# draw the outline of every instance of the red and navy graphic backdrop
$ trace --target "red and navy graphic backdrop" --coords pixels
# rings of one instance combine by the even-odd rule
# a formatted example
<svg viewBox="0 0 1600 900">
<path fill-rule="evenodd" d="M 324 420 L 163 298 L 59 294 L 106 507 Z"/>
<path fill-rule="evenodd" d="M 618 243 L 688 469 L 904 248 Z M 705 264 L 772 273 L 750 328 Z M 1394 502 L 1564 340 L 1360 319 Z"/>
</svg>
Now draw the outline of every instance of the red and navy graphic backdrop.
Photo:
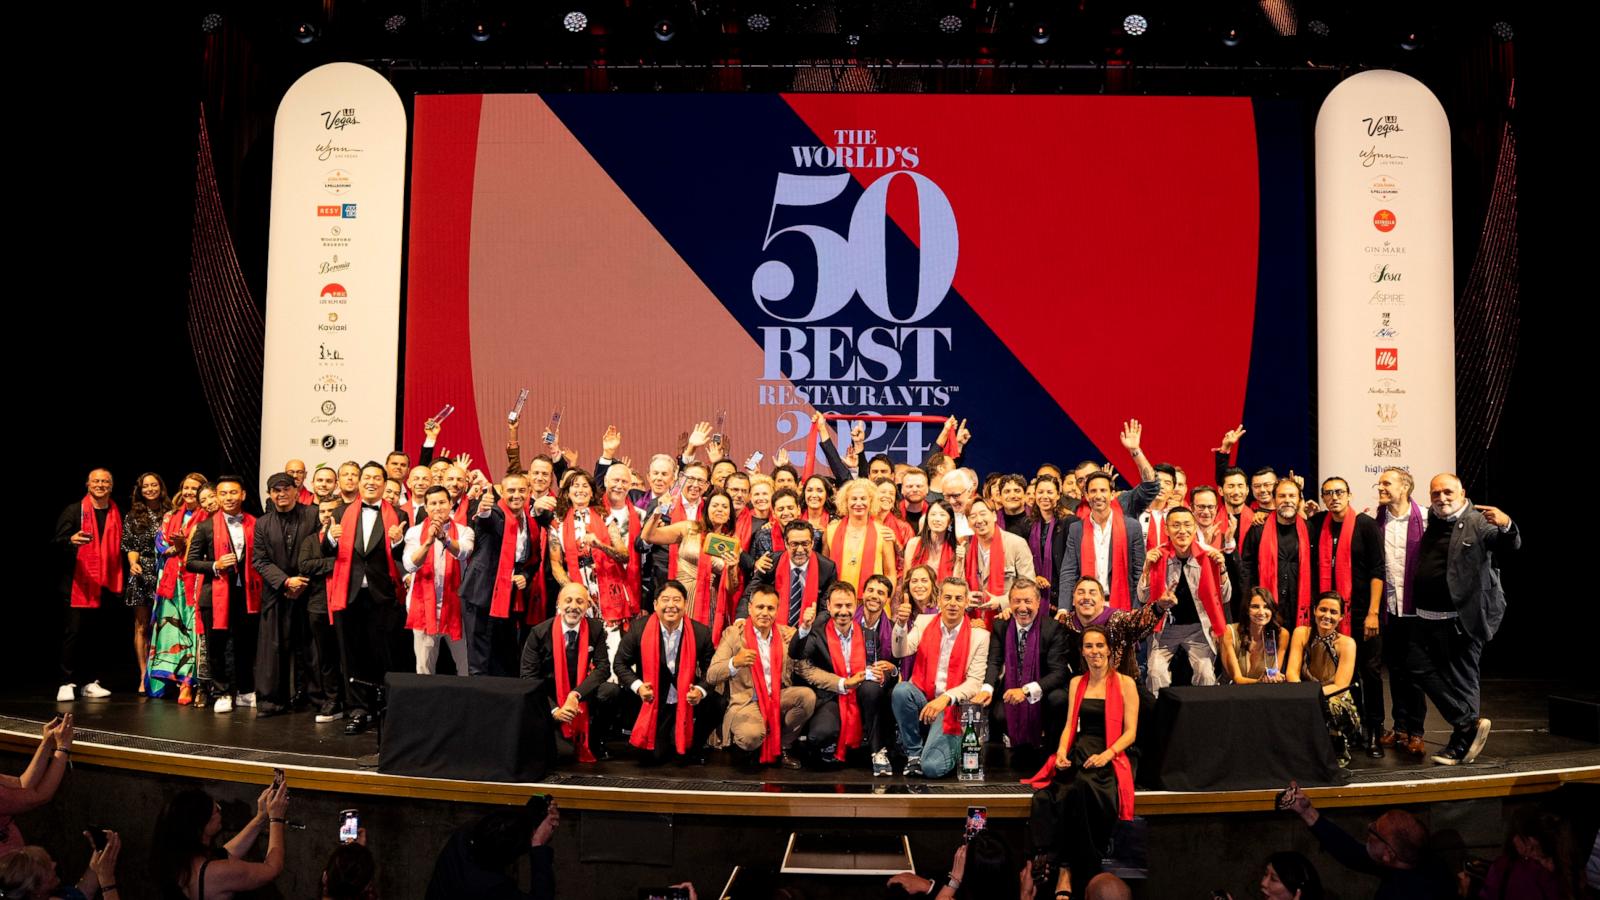
<svg viewBox="0 0 1600 900">
<path fill-rule="evenodd" d="M 520 437 L 531 446 L 559 412 L 561 442 L 591 461 L 605 426 L 618 425 L 637 469 L 653 451 L 670 450 L 693 421 L 720 419 L 735 458 L 785 449 L 798 465 L 807 451 L 806 419 L 813 410 L 958 416 L 974 431 L 970 462 L 981 471 L 1031 471 L 1041 461 L 1105 460 L 1131 471 L 1116 435 L 1124 418 L 1140 418 L 1149 455 L 1186 466 L 1192 485 L 1211 481 L 1210 449 L 1227 428 L 1245 422 L 1247 459 L 1309 469 L 1305 164 L 1298 107 L 1236 98 L 871 95 L 567 95 L 418 96 L 414 127 L 405 385 L 405 443 L 417 445 L 422 421 L 447 401 L 458 407 L 440 442 L 454 452 L 501 453 L 507 412 L 521 386 L 531 390 Z M 874 425 L 868 448 L 920 460 L 937 427 Z"/>
</svg>

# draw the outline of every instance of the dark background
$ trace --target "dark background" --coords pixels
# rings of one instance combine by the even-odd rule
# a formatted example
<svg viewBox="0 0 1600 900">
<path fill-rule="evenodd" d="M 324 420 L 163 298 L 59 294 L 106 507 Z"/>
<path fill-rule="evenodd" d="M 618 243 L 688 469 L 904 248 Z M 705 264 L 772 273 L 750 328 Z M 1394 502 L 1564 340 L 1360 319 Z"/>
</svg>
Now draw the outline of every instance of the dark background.
<svg viewBox="0 0 1600 900">
<path fill-rule="evenodd" d="M 271 125 L 277 99 L 298 74 L 341 54 L 324 46 L 301 47 L 282 38 L 283 22 L 248 22 L 208 39 L 199 30 L 201 7 L 179 4 L 159 11 L 125 9 L 66 18 L 55 9 L 21 11 L 12 34 L 52 48 L 46 80 L 18 84 L 37 101 L 15 98 L 19 232 L 30 237 L 13 259 L 14 285 L 36 284 L 20 301 L 23 327 L 13 332 L 15 396 L 10 417 L 18 471 L 40 472 L 40 483 L 27 485 L 16 546 L 27 556 L 10 603 L 15 647 L 7 656 L 10 679 L 54 689 L 64 601 L 55 587 L 67 559 L 49 543 L 61 508 L 78 500 L 89 468 L 107 466 L 116 476 L 115 498 L 125 507 L 137 475 L 154 468 L 172 485 L 186 471 L 253 473 L 254 451 L 230 461 L 214 431 L 186 330 L 198 115 L 205 105 L 222 198 L 242 268 L 258 303 L 264 295 Z M 1503 420 L 1491 441 L 1486 469 L 1467 486 L 1472 497 L 1501 507 L 1520 524 L 1528 546 L 1504 567 L 1511 610 L 1484 660 L 1489 672 L 1575 677 L 1591 669 L 1552 640 L 1556 628 L 1578 619 L 1586 578 L 1561 577 L 1555 589 L 1540 577 L 1572 554 L 1552 531 L 1558 521 L 1571 541 L 1582 541 L 1587 523 L 1575 502 L 1587 491 L 1583 397 L 1592 379 L 1571 346 L 1579 337 L 1577 310 L 1594 295 L 1576 236 L 1589 230 L 1577 210 L 1521 201 L 1522 340 Z M 1441 97 L 1455 132 L 1457 287 L 1464 285 L 1483 225 L 1502 124 L 1509 114 L 1517 137 L 1521 197 L 1576 197 L 1589 182 L 1576 137 L 1578 120 L 1563 108 L 1564 56 L 1521 22 L 1513 71 L 1504 50 L 1482 40 L 1397 66 L 1423 79 Z M 597 81 L 592 74 L 394 71 L 403 98 L 419 90 L 715 89 L 728 83 L 725 71 L 652 72 Z M 1248 93 L 1316 99 L 1338 80 L 1325 73 L 1216 83 L 1192 74 L 1150 77 L 1139 86 L 1151 92 Z M 1562 402 L 1546 403 L 1550 363 L 1563 365 Z M 924 90 L 975 90 L 968 79 L 924 79 Z M 1511 72 L 1516 74 L 1516 109 L 1508 114 L 1504 100 Z M 794 83 L 740 84 L 735 89 L 791 89 Z M 1094 89 L 1093 84 L 1040 84 L 1033 89 Z M 133 688 L 131 639 L 125 680 L 112 689 Z M 1485 436 L 1462 433 L 1460 444 L 1484 446 Z M 1457 372 L 1474 361 L 1469 347 Z"/>
</svg>

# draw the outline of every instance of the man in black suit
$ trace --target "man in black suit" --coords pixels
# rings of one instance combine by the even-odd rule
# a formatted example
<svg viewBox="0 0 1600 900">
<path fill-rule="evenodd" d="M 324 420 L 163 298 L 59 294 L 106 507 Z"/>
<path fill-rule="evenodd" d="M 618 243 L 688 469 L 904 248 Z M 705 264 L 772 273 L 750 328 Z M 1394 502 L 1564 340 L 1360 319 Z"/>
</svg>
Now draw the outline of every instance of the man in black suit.
<svg viewBox="0 0 1600 900">
<path fill-rule="evenodd" d="M 838 743 L 842 736 L 843 705 L 853 701 L 861 723 L 860 743 L 887 765 L 887 741 L 891 734 L 885 716 L 895 663 L 892 656 L 884 657 L 876 627 L 869 633 L 854 620 L 858 602 L 854 586 L 847 582 L 834 582 L 828 587 L 826 616 L 818 627 L 816 607 L 807 608 L 789 648 L 798 675 L 816 692 L 816 705 L 803 734 L 808 749 L 815 754 L 814 761 L 825 766 L 839 763 Z M 844 671 L 834 662 L 835 646 Z M 854 665 L 859 653 L 861 668 Z"/>
<path fill-rule="evenodd" d="M 837 567 L 833 562 L 815 550 L 816 530 L 802 518 L 795 518 L 784 526 L 784 551 L 764 573 L 757 569 L 736 612 L 736 620 L 746 617 L 749 598 L 758 585 L 778 593 L 778 624 L 798 629 L 804 610 L 826 602 L 821 592 L 836 580 Z"/>
<path fill-rule="evenodd" d="M 222 476 L 214 485 L 219 512 L 197 526 L 188 544 L 185 565 L 187 571 L 201 576 L 196 616 L 197 623 L 203 626 L 211 674 L 208 691 L 217 713 L 231 712 L 235 704 L 248 708 L 255 705 L 254 668 L 262 582 L 260 575 L 249 565 L 256 519 L 242 510 L 246 493 L 238 477 Z"/>
<path fill-rule="evenodd" d="M 591 599 L 581 580 L 564 585 L 557 599 L 558 616 L 533 626 L 521 657 L 521 678 L 534 680 L 535 689 L 548 703 L 554 723 L 555 760 L 582 759 L 579 747 L 588 747 L 598 760 L 609 758 L 603 742 L 619 697 L 619 687 L 609 682 L 611 667 L 607 654 L 606 632 L 597 619 L 585 617 Z M 557 696 L 557 664 L 565 666 L 567 690 L 565 696 Z M 587 659 L 587 671 L 579 678 L 580 653 Z"/>
<path fill-rule="evenodd" d="M 1062 626 L 1049 617 L 1041 615 L 1042 595 L 1034 582 L 1020 580 L 1010 588 L 1007 621 L 995 621 L 989 646 L 986 680 L 973 702 L 989 708 L 992 739 L 1008 735 L 1014 766 L 1022 771 L 1037 767 L 1042 762 L 1041 749 L 1053 747 L 1065 726 L 1070 700 L 1067 689 L 1071 674 L 1068 661 L 1068 638 Z"/>
<path fill-rule="evenodd" d="M 519 611 L 528 602 L 527 589 L 541 569 L 542 555 L 538 551 L 538 536 L 532 532 L 528 512 L 530 481 L 525 475 L 511 474 L 503 479 L 498 503 L 492 490 L 485 490 L 472 522 L 476 547 L 464 566 L 459 592 L 463 609 L 463 628 L 468 647 L 469 675 L 509 676 L 516 670 L 517 624 L 525 615 Z M 515 533 L 515 544 L 509 547 L 505 543 L 508 518 Z M 502 563 L 507 563 L 509 577 L 501 579 Z"/>
<path fill-rule="evenodd" d="M 722 723 L 723 713 L 721 696 L 712 691 L 705 674 L 716 652 L 709 627 L 685 618 L 687 591 L 678 581 L 668 581 L 656 595 L 653 614 L 636 618 L 619 646 L 615 662 L 619 685 L 637 695 L 643 705 L 632 731 L 631 743 L 645 752 L 643 761 L 656 764 L 669 756 L 703 765 L 705 743 L 711 729 Z M 686 674 L 691 683 L 680 694 L 677 673 L 692 661 L 693 669 Z M 656 672 L 647 671 L 643 656 L 652 646 L 657 656 Z M 693 721 L 683 740 L 679 740 L 680 714 Z M 648 717 L 653 713 L 655 720 L 651 729 Z"/>
<path fill-rule="evenodd" d="M 399 562 L 406 528 L 401 512 L 381 499 L 388 472 L 374 460 L 361 467 L 358 480 L 358 502 L 342 505 L 333 511 L 333 523 L 326 528 L 323 552 L 335 558 L 335 567 L 329 581 L 329 607 L 333 612 L 347 684 L 350 720 L 345 731 L 352 736 L 367 730 L 379 708 L 377 690 L 389 668 L 392 632 L 404 627 L 404 607 L 398 600 L 400 588 Z"/>
<path fill-rule="evenodd" d="M 250 563 L 263 579 L 259 640 L 256 657 L 257 718 L 288 712 L 292 700 L 304 699 L 321 709 L 329 705 L 329 696 L 338 697 L 338 686 L 323 680 L 328 661 L 319 658 L 311 633 L 308 605 L 311 596 L 325 593 L 325 577 L 331 570 L 333 560 L 322 555 L 317 507 L 298 502 L 298 489 L 291 474 L 277 473 L 268 478 L 269 508 L 258 521 Z M 336 660 L 332 675 L 337 678 Z"/>
</svg>

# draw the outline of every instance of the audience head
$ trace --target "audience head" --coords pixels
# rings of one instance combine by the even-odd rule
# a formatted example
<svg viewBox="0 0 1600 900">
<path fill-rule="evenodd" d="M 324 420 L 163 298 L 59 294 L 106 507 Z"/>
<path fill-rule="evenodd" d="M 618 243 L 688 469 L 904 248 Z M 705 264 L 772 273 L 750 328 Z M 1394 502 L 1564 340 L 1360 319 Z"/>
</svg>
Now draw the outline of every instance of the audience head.
<svg viewBox="0 0 1600 900">
<path fill-rule="evenodd" d="M 1260 884 L 1261 893 L 1265 900 L 1322 900 L 1323 890 L 1319 875 L 1311 862 L 1302 854 L 1292 851 L 1281 851 L 1272 854 L 1268 857 Z"/>
</svg>

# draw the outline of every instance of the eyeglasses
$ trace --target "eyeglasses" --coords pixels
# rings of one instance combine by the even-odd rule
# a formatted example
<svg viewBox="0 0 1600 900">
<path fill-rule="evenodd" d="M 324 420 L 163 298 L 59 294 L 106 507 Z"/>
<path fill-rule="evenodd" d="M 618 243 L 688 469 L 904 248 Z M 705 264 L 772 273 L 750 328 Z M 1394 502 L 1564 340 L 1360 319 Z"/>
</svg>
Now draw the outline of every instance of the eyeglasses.
<svg viewBox="0 0 1600 900">
<path fill-rule="evenodd" d="M 1326 497 L 1341 497 L 1348 496 L 1350 492 L 1346 489 L 1324 489 L 1321 494 Z"/>
<path fill-rule="evenodd" d="M 699 477 L 686 477 L 684 480 L 685 484 L 692 484 L 705 485 L 709 483 L 708 479 Z"/>
<path fill-rule="evenodd" d="M 798 549 L 811 547 L 814 542 L 810 539 L 801 539 L 803 540 L 791 541 L 786 541 L 787 547 Z"/>
</svg>

